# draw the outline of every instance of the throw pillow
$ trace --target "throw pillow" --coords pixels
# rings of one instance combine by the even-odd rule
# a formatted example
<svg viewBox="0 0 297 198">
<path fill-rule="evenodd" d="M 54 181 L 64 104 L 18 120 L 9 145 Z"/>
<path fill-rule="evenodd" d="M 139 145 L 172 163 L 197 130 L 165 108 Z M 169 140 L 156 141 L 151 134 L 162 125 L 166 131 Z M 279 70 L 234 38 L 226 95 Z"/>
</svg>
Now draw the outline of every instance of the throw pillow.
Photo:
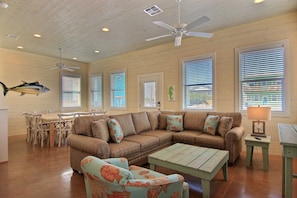
<svg viewBox="0 0 297 198">
<path fill-rule="evenodd" d="M 232 117 L 228 117 L 224 116 L 222 117 L 221 118 L 219 122 L 218 131 L 218 132 L 223 138 L 227 132 L 232 128 L 233 120 L 233 118 Z"/>
<path fill-rule="evenodd" d="M 108 142 L 110 138 L 106 120 L 102 119 L 95 121 L 92 122 L 92 131 L 93 137 L 104 140 L 104 141 Z"/>
<path fill-rule="evenodd" d="M 183 116 L 181 115 L 167 115 L 167 130 L 172 131 L 183 131 Z"/>
<path fill-rule="evenodd" d="M 204 124 L 204 128 L 203 132 L 213 135 L 217 134 L 216 133 L 217 128 L 219 121 L 219 116 L 213 115 L 208 115 L 206 119 Z"/>
<path fill-rule="evenodd" d="M 113 119 L 110 119 L 108 122 L 108 126 L 110 134 L 110 135 L 112 139 L 115 143 L 120 143 L 122 141 L 123 137 L 123 132 L 121 127 L 117 120 Z"/>
</svg>

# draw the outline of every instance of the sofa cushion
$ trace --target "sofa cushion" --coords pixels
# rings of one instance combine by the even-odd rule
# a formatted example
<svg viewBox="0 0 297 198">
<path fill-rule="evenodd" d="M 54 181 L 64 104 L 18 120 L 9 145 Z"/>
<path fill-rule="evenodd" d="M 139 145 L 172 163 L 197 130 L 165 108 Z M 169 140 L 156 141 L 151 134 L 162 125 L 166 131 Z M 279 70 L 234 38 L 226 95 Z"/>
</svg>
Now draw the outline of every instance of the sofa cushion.
<svg viewBox="0 0 297 198">
<path fill-rule="evenodd" d="M 93 137 L 104 140 L 104 141 L 108 142 L 110 138 L 109 133 L 108 127 L 107 125 L 107 121 L 103 119 L 101 119 L 97 121 L 93 121 L 92 124 L 92 131 Z"/>
<path fill-rule="evenodd" d="M 232 128 L 233 120 L 233 118 L 232 117 L 228 117 L 224 116 L 220 118 L 218 129 L 218 134 L 220 134 L 223 138 L 227 132 Z"/>
<path fill-rule="evenodd" d="M 190 130 L 203 131 L 204 125 L 205 120 L 207 116 L 207 112 L 189 111 L 187 111 L 184 115 L 184 130 Z"/>
<path fill-rule="evenodd" d="M 122 129 L 120 125 L 117 121 L 118 120 L 112 119 L 111 118 L 108 122 L 108 126 L 110 134 L 110 136 L 115 143 L 120 143 L 122 141 L 123 137 L 123 133 Z"/>
<path fill-rule="evenodd" d="M 176 132 L 161 130 L 156 130 L 154 131 L 142 132 L 141 135 L 146 136 L 150 136 L 157 137 L 159 140 L 159 144 L 162 145 L 166 144 L 167 143 L 171 143 L 172 141 L 172 134 Z"/>
<path fill-rule="evenodd" d="M 166 129 L 170 131 L 183 131 L 183 115 L 168 115 L 167 118 L 167 127 Z"/>
<path fill-rule="evenodd" d="M 204 126 L 203 132 L 207 133 L 211 135 L 215 135 L 217 130 L 217 128 L 219 121 L 219 116 L 215 115 L 208 115 L 205 121 Z"/>
<path fill-rule="evenodd" d="M 105 120 L 109 120 L 109 117 L 106 115 L 100 115 L 98 116 L 84 116 L 75 118 L 73 126 L 73 133 L 76 134 L 88 136 L 92 137 L 92 122 L 96 120 L 104 119 Z"/>
<path fill-rule="evenodd" d="M 192 145 L 195 145 L 196 143 L 196 137 L 200 136 L 202 133 L 203 132 L 191 131 L 181 131 L 183 132 L 175 133 L 174 132 L 172 139 L 173 137 L 173 142 L 178 143 L 184 143 Z"/>
<path fill-rule="evenodd" d="M 214 148 L 219 149 L 225 149 L 225 142 L 223 137 L 219 135 L 214 135 L 202 134 L 196 137 L 196 145 L 204 147 Z"/>
<path fill-rule="evenodd" d="M 150 120 L 149 122 L 149 120 L 146 112 L 139 112 L 135 113 L 132 113 L 132 118 L 137 135 L 138 133 L 151 130 Z"/>
<path fill-rule="evenodd" d="M 160 111 L 154 111 L 150 112 L 147 112 L 148 117 L 150 122 L 151 128 L 151 130 L 157 130 L 159 126 L 159 119 Z"/>
<path fill-rule="evenodd" d="M 140 154 L 140 144 L 133 142 L 131 142 L 123 140 L 121 143 L 109 143 L 110 151 L 110 158 L 113 158 L 124 157 L 129 159 L 130 156 L 136 156 Z"/>
<path fill-rule="evenodd" d="M 143 152 L 150 150 L 158 146 L 159 146 L 159 140 L 157 137 L 149 136 L 137 135 L 139 134 L 130 136 L 124 138 L 125 141 L 134 142 L 140 144 L 140 151 Z"/>
<path fill-rule="evenodd" d="M 124 134 L 124 137 L 131 135 L 137 134 L 136 133 L 135 128 L 133 123 L 131 113 L 126 113 L 128 114 L 113 115 L 112 118 L 116 119 L 119 123 L 120 124 Z"/>
</svg>

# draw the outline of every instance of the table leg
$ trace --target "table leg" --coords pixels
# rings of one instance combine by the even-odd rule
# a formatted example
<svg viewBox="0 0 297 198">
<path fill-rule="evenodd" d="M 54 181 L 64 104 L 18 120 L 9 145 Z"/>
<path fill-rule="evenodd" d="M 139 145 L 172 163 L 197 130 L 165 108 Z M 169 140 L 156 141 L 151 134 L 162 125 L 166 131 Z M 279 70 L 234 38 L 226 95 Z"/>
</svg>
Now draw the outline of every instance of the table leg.
<svg viewBox="0 0 297 198">
<path fill-rule="evenodd" d="M 50 147 L 54 147 L 54 122 L 50 122 Z"/>
<path fill-rule="evenodd" d="M 202 179 L 201 178 L 202 188 L 203 194 L 203 198 L 209 198 L 210 196 L 210 181 Z"/>
<path fill-rule="evenodd" d="M 155 170 L 156 166 L 157 165 L 151 164 L 150 165 L 150 170 Z"/>
<path fill-rule="evenodd" d="M 246 146 L 247 150 L 246 165 L 248 167 L 252 166 L 251 165 L 252 158 L 253 154 L 253 146 L 249 145 Z"/>
<path fill-rule="evenodd" d="M 269 162 L 269 149 L 265 147 L 266 148 L 262 147 L 262 156 L 263 160 L 264 170 L 267 171 L 268 170 Z"/>
<path fill-rule="evenodd" d="M 285 195 L 285 158 L 283 154 L 282 155 L 282 195 Z"/>
<path fill-rule="evenodd" d="M 291 198 L 292 196 L 292 172 L 293 174 L 292 169 L 292 158 L 286 157 L 285 158 L 285 197 L 287 198 Z"/>
<path fill-rule="evenodd" d="M 223 166 L 222 168 L 224 177 L 224 180 L 227 181 L 228 179 L 228 162 L 226 162 Z"/>
</svg>

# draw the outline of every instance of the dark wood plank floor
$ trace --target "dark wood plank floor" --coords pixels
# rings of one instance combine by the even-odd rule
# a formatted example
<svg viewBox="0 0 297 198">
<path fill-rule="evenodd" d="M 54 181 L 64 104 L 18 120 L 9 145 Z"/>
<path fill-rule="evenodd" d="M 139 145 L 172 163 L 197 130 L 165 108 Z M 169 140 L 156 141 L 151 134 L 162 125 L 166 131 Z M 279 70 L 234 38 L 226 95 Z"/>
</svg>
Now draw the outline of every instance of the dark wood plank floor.
<svg viewBox="0 0 297 198">
<path fill-rule="evenodd" d="M 83 176 L 73 172 L 69 164 L 69 148 L 65 147 L 57 148 L 53 148 L 34 146 L 26 143 L 24 134 L 17 136 L 9 137 L 9 161 L 4 163 L 0 163 L 0 198 L 16 198 L 20 197 L 25 198 L 51 198 L 55 197 L 72 198 L 82 198 L 86 197 Z M 263 197 L 268 197 L 272 198 L 281 197 L 281 156 L 270 155 L 269 160 L 269 171 L 263 171 L 261 154 L 254 154 L 253 167 L 249 168 L 245 168 L 245 152 L 243 152 L 235 165 L 229 167 L 229 177 L 227 182 L 223 181 L 223 175 L 221 171 L 219 172 L 211 183 L 211 198 L 217 198 L 226 197 L 230 198 Z M 184 175 L 186 180 L 190 185 L 190 198 L 198 198 L 202 197 L 202 192 L 200 180 L 189 175 Z M 293 179 L 293 197 L 297 197 L 297 179 Z M 163 168 L 157 167 L 157 171 L 169 174 L 174 172 Z M 297 159 L 294 162 L 294 172 L 297 173 Z"/>
</svg>

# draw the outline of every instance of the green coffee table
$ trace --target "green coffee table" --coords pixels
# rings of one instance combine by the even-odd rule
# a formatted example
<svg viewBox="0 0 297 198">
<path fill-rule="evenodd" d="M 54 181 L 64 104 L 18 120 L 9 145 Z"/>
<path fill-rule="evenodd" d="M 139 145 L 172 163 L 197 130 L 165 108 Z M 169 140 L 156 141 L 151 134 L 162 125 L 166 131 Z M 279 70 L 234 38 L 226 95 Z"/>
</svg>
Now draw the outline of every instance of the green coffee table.
<svg viewBox="0 0 297 198">
<path fill-rule="evenodd" d="M 203 193 L 203 197 L 206 198 L 210 197 L 210 182 L 221 168 L 222 168 L 225 182 L 228 178 L 228 163 L 229 155 L 228 151 L 208 148 L 177 143 L 173 145 L 149 155 L 148 157 L 148 161 L 150 164 L 150 169 L 155 170 L 155 166 L 160 166 L 164 167 L 194 176 L 201 179 Z"/>
</svg>

